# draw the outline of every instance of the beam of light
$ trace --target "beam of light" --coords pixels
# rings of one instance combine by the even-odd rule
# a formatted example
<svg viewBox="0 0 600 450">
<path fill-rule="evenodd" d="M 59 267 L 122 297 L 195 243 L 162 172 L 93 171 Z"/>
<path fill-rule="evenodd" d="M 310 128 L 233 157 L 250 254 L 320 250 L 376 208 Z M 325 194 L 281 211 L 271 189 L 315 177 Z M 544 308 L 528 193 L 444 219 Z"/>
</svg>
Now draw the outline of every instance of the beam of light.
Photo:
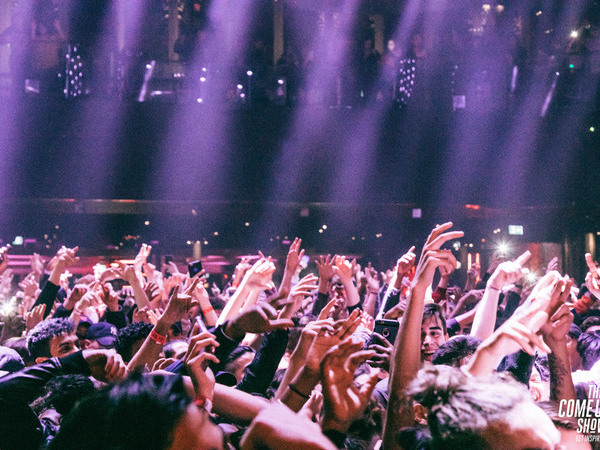
<svg viewBox="0 0 600 450">
<path fill-rule="evenodd" d="M 286 137 L 279 152 L 279 156 L 272 166 L 271 177 L 272 182 L 267 196 L 270 201 L 288 201 L 293 199 L 312 200 L 320 197 L 318 176 L 314 166 L 315 158 L 322 156 L 324 152 L 333 152 L 334 148 L 328 149 L 328 142 L 335 146 L 337 137 L 341 138 L 336 122 L 335 115 L 331 114 L 328 107 L 316 107 L 312 105 L 302 105 L 297 107 L 290 131 Z M 306 92 L 319 93 L 324 97 L 333 92 L 339 99 L 339 79 L 346 68 L 345 63 L 350 57 L 348 42 L 351 36 L 353 24 L 361 1 L 352 0 L 340 4 L 338 10 L 330 5 L 323 6 L 321 18 L 323 22 L 320 29 L 316 31 L 310 46 L 318 51 L 313 68 L 306 74 L 303 87 Z M 265 227 L 278 229 L 290 219 L 267 208 L 262 215 L 260 229 Z"/>
<path fill-rule="evenodd" d="M 146 101 L 148 93 L 148 86 L 151 79 L 153 75 L 156 64 L 156 60 L 151 60 L 145 67 L 144 79 L 138 96 L 138 102 L 142 102 Z"/>
<path fill-rule="evenodd" d="M 231 174 L 236 170 L 230 155 L 236 144 L 232 142 L 237 132 L 238 113 L 233 113 L 226 107 L 218 105 L 229 89 L 235 89 L 240 68 L 238 62 L 243 60 L 256 12 L 256 3 L 251 0 L 220 0 L 209 3 L 207 29 L 198 34 L 202 37 L 186 67 L 187 82 L 199 90 L 194 102 L 178 104 L 168 122 L 168 131 L 159 146 L 164 149 L 156 160 L 157 181 L 153 186 L 152 196 L 156 198 L 219 200 L 226 196 Z"/>
<path fill-rule="evenodd" d="M 545 117 L 548 111 L 548 109 L 553 99 L 556 87 L 560 74 L 559 72 L 556 72 L 553 77 L 553 79 L 549 90 L 544 100 L 540 113 L 540 117 Z"/>
</svg>

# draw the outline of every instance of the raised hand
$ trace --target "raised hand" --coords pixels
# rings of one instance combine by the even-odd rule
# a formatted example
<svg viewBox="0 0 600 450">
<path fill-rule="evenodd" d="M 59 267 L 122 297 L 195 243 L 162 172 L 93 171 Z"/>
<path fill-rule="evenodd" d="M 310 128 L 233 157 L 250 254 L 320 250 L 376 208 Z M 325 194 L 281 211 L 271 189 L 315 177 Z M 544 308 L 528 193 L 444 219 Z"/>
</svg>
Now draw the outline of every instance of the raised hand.
<svg viewBox="0 0 600 450">
<path fill-rule="evenodd" d="M 385 371 L 389 373 L 391 355 L 393 351 L 393 346 L 385 337 L 378 333 L 374 333 L 372 336 L 376 339 L 372 340 L 367 349 L 375 352 L 368 362 L 371 366 L 380 368 Z"/>
<path fill-rule="evenodd" d="M 264 303 L 252 307 L 243 311 L 226 325 L 225 333 L 233 339 L 240 339 L 244 337 L 245 333 L 266 333 L 278 329 L 284 329 L 294 326 L 293 320 L 287 319 L 276 319 L 278 313 L 271 305 Z"/>
<path fill-rule="evenodd" d="M 402 278 L 405 274 L 409 272 L 414 265 L 416 260 L 416 255 L 414 252 L 416 246 L 412 246 L 397 262 L 396 267 L 396 273 L 398 277 Z"/>
<path fill-rule="evenodd" d="M 147 264 L 147 260 L 151 252 L 152 246 L 142 243 L 141 247 L 138 253 L 135 258 L 134 262 L 134 266 L 137 271 L 141 272 L 143 267 L 143 266 Z"/>
<path fill-rule="evenodd" d="M 377 271 L 372 266 L 369 262 L 368 265 L 364 272 L 366 280 L 366 286 L 367 292 L 372 293 L 378 293 L 380 288 L 380 284 Z"/>
<path fill-rule="evenodd" d="M 600 275 L 597 266 L 592 257 L 591 253 L 586 253 L 585 258 L 589 271 L 586 276 L 585 281 L 586 285 L 588 289 L 596 298 L 600 298 Z"/>
<path fill-rule="evenodd" d="M 278 318 L 291 318 L 298 310 L 302 304 L 302 301 L 307 297 L 311 296 L 313 291 L 317 289 L 317 284 L 314 284 L 319 280 L 314 274 L 309 274 L 304 277 L 292 288 L 288 297 L 289 302 L 282 310 Z"/>
<path fill-rule="evenodd" d="M 487 286 L 491 289 L 499 291 L 504 287 L 510 284 L 516 283 L 517 281 L 526 276 L 530 271 L 524 266 L 530 258 L 532 254 L 528 251 L 526 251 L 513 261 L 506 261 L 499 264 L 488 281 Z"/>
<path fill-rule="evenodd" d="M 35 278 L 35 275 L 32 273 L 24 278 L 19 284 L 19 288 L 22 289 L 25 297 L 34 297 L 36 293 L 39 286 Z"/>
<path fill-rule="evenodd" d="M 444 271 L 450 272 L 456 268 L 457 262 L 455 258 L 449 250 L 440 250 L 441 246 L 448 241 L 454 239 L 464 236 L 463 231 L 451 231 L 445 232 L 453 226 L 452 222 L 448 222 L 435 228 L 430 234 L 426 241 L 417 267 L 414 281 L 415 286 L 426 288 L 431 285 L 436 268 L 441 267 Z"/>
<path fill-rule="evenodd" d="M 287 257 L 286 262 L 286 270 L 293 274 L 295 273 L 304 255 L 304 249 L 301 250 L 300 247 L 303 239 L 296 237 L 293 242 L 290 246 Z"/>
<path fill-rule="evenodd" d="M 193 382 L 197 399 L 202 400 L 208 400 L 212 402 L 214 391 L 215 379 L 211 370 L 208 366 L 210 362 L 219 363 L 219 359 L 212 353 L 215 347 L 220 346 L 214 335 L 206 332 L 194 335 L 190 341 L 189 347 L 183 359 L 184 365 Z"/>
<path fill-rule="evenodd" d="M 351 260 L 346 260 L 345 256 L 336 255 L 334 258 L 334 264 L 333 268 L 334 274 L 338 275 L 342 282 L 352 282 L 353 272 L 353 266 Z"/>
<path fill-rule="evenodd" d="M 378 378 L 378 373 L 372 373 L 363 386 L 358 389 L 354 384 L 354 374 L 359 365 L 366 361 L 374 355 L 375 351 L 362 351 L 362 342 L 354 343 L 350 337 L 328 351 L 321 364 L 324 402 L 324 415 L 322 427 L 326 430 L 332 429 L 343 432 L 347 431 L 351 423 L 362 415 L 370 399 Z"/>
<path fill-rule="evenodd" d="M 245 276 L 243 283 L 248 287 L 252 289 L 261 290 L 267 289 L 272 280 L 272 276 L 276 269 L 274 264 L 268 259 L 260 258 L 248 271 Z"/>
<path fill-rule="evenodd" d="M 317 334 L 313 340 L 306 357 L 305 367 L 311 371 L 318 371 L 322 360 L 326 352 L 334 346 L 338 344 L 345 339 L 351 336 L 361 323 L 359 310 L 354 310 L 348 318 L 344 320 L 340 320 L 330 325 L 322 325 Z"/>
<path fill-rule="evenodd" d="M 32 329 L 39 323 L 44 319 L 44 313 L 46 308 L 46 304 L 40 304 L 33 308 L 31 311 L 25 312 L 25 316 L 26 330 L 28 331 Z"/>
<path fill-rule="evenodd" d="M 325 256 L 319 256 L 315 262 L 317 266 L 319 275 L 319 279 L 323 281 L 326 285 L 328 281 L 332 278 L 335 273 L 334 268 L 334 263 L 333 259 L 330 254 Z"/>
<path fill-rule="evenodd" d="M 193 299 L 190 295 L 184 294 L 179 294 L 179 288 L 177 285 L 173 291 L 166 308 L 160 319 L 172 324 L 185 317 L 191 307 L 198 305 L 198 301 Z"/>
</svg>

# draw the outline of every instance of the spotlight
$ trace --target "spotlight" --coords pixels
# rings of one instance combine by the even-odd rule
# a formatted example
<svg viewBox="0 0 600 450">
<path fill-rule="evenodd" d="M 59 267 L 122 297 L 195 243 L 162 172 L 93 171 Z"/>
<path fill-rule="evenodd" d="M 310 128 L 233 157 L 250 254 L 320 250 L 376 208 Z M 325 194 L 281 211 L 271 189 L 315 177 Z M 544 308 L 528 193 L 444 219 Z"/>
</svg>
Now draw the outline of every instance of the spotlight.
<svg viewBox="0 0 600 450">
<path fill-rule="evenodd" d="M 283 85 L 284 84 L 284 80 L 282 79 L 278 79 L 278 83 L 279 85 Z"/>
<path fill-rule="evenodd" d="M 253 72 L 250 70 L 249 69 L 246 73 L 248 77 L 249 77 L 253 76 Z"/>
<path fill-rule="evenodd" d="M 500 242 L 497 246 L 497 252 L 502 255 L 506 255 L 508 252 L 510 248 L 507 242 Z"/>
<path fill-rule="evenodd" d="M 525 277 L 527 282 L 532 283 L 536 282 L 537 280 L 537 276 L 535 272 L 529 272 Z"/>
<path fill-rule="evenodd" d="M 242 84 L 238 84 L 237 87 L 238 90 L 242 90 L 243 89 L 243 85 Z"/>
<path fill-rule="evenodd" d="M 489 12 L 491 8 L 491 5 L 489 4 L 484 4 L 483 3 L 482 8 L 484 12 Z"/>
<path fill-rule="evenodd" d="M 593 126 L 589 128 L 589 131 L 593 133 L 594 131 L 595 133 L 595 126 L 594 128 Z"/>
<path fill-rule="evenodd" d="M 578 38 L 579 34 L 577 30 L 573 30 L 572 32 L 571 30 L 570 37 L 574 39 Z"/>
</svg>

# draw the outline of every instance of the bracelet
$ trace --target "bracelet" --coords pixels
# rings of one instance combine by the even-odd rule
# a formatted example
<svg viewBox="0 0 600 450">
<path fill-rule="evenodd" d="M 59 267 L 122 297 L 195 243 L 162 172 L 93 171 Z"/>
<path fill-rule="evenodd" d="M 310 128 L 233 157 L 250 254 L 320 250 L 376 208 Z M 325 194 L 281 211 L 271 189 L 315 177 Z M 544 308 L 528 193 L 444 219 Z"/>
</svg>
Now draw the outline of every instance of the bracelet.
<svg viewBox="0 0 600 450">
<path fill-rule="evenodd" d="M 205 309 L 201 309 L 202 314 L 205 316 L 209 313 L 214 311 L 214 308 L 211 306 Z"/>
<path fill-rule="evenodd" d="M 164 345 L 167 341 L 167 336 L 163 336 L 158 333 L 153 329 L 152 329 L 149 336 L 151 340 L 152 340 L 159 344 Z"/>
<path fill-rule="evenodd" d="M 311 397 L 310 396 L 302 393 L 292 384 L 290 383 L 288 386 L 289 389 L 296 394 L 303 398 L 307 400 Z"/>
<path fill-rule="evenodd" d="M 500 292 L 500 289 L 492 286 L 490 285 L 486 287 L 489 288 L 487 289 L 494 290 Z"/>
</svg>

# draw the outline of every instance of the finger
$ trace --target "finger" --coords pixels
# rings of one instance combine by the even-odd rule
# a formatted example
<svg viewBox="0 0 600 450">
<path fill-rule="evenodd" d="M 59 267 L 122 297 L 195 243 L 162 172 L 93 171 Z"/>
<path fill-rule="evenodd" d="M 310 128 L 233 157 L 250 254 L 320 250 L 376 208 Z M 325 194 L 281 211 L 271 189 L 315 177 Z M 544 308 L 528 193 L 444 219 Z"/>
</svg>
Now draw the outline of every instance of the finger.
<svg viewBox="0 0 600 450">
<path fill-rule="evenodd" d="M 367 380 L 361 387 L 359 393 L 361 397 L 366 399 L 370 399 L 372 395 L 377 383 L 379 380 L 379 371 L 374 371 Z"/>
<path fill-rule="evenodd" d="M 337 303 L 336 299 L 332 299 L 334 300 L 329 301 L 326 306 L 322 309 L 318 316 L 317 320 L 323 320 L 327 318 L 332 310 L 335 307 L 336 301 Z"/>
<path fill-rule="evenodd" d="M 290 319 L 279 319 L 275 320 L 270 320 L 269 322 L 270 328 L 275 329 L 273 330 L 280 329 L 284 329 L 289 328 L 294 326 L 294 322 Z"/>
<path fill-rule="evenodd" d="M 530 258 L 531 257 L 531 253 L 527 250 L 517 258 L 516 258 L 514 262 L 518 264 L 519 266 L 523 266 Z"/>
<path fill-rule="evenodd" d="M 378 333 L 373 333 L 373 335 L 372 336 L 376 338 L 380 341 L 386 346 L 389 347 L 393 347 L 393 344 L 386 338 L 380 334 Z"/>
<path fill-rule="evenodd" d="M 585 256 L 586 263 L 591 273 L 595 274 L 597 273 L 597 267 L 590 253 L 586 253 Z"/>
<path fill-rule="evenodd" d="M 366 361 L 375 355 L 375 351 L 369 350 L 363 350 L 365 351 L 360 351 L 353 354 L 348 360 L 350 367 L 357 367 L 362 363 Z"/>
<path fill-rule="evenodd" d="M 259 306 L 261 307 L 269 319 L 270 319 L 276 316 L 277 314 L 277 312 L 275 308 L 274 307 L 267 303 L 263 303 L 263 304 Z"/>
<path fill-rule="evenodd" d="M 429 249 L 438 249 L 447 241 L 463 237 L 465 232 L 461 231 L 454 231 L 452 232 L 444 233 L 440 235 L 430 243 L 427 247 Z"/>
</svg>

